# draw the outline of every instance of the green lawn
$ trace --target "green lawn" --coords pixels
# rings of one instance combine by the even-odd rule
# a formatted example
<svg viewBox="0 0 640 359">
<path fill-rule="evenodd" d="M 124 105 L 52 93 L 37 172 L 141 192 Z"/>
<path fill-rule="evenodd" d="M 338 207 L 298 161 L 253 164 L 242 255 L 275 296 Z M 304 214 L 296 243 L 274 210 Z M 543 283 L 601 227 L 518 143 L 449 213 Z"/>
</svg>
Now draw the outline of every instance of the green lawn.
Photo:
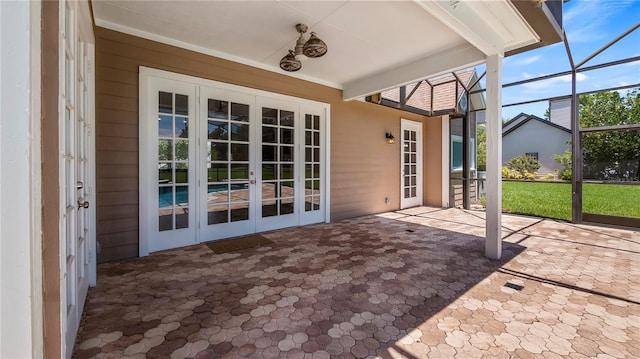
<svg viewBox="0 0 640 359">
<path fill-rule="evenodd" d="M 553 183 L 504 181 L 502 184 L 503 188 L 502 205 L 506 212 L 523 214 L 567 220 L 571 221 L 571 183 Z M 640 186 L 636 186 L 605 184 L 583 184 L 583 212 L 640 218 Z"/>
</svg>

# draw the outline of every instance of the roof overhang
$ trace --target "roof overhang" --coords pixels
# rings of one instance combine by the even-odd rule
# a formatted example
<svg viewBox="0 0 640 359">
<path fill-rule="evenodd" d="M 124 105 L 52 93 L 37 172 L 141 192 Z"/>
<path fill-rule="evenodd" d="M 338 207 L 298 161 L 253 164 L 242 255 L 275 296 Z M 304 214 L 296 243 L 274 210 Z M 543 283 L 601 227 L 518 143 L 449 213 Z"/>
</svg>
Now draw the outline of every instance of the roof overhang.
<svg viewBox="0 0 640 359">
<path fill-rule="evenodd" d="M 152 1 L 92 0 L 95 25 L 287 75 L 341 89 L 345 100 L 351 100 L 409 83 L 482 63 L 488 55 L 503 55 L 542 43 L 544 31 L 551 30 L 542 22 L 529 23 L 536 17 L 531 13 L 544 13 L 545 3 L 540 8 L 538 0 L 523 0 L 459 1 L 455 0 L 373 1 L 342 0 L 338 1 Z M 328 44 L 329 50 L 324 57 L 304 61 L 301 71 L 289 73 L 279 69 L 279 61 L 295 44 L 297 34 L 294 27 L 298 23 L 304 23 Z"/>
</svg>

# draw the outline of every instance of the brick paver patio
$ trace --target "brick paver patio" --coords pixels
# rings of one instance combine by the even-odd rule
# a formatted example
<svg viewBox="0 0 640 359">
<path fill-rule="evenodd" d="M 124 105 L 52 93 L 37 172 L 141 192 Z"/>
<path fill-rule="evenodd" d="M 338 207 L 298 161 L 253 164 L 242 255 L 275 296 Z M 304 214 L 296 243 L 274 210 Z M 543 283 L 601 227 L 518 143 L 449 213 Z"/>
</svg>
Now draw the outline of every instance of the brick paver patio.
<svg viewBox="0 0 640 359">
<path fill-rule="evenodd" d="M 570 224 L 535 218 L 503 215 L 504 240 L 503 261 L 490 261 L 484 257 L 484 214 L 480 212 L 424 207 L 266 233 L 274 245 L 215 255 L 205 244 L 158 253 L 147 257 L 99 265 L 97 286 L 89 292 L 74 355 L 78 358 L 188 358 L 366 358 L 512 358 L 516 357 L 575 358 L 640 358 L 640 236 L 638 232 Z"/>
</svg>

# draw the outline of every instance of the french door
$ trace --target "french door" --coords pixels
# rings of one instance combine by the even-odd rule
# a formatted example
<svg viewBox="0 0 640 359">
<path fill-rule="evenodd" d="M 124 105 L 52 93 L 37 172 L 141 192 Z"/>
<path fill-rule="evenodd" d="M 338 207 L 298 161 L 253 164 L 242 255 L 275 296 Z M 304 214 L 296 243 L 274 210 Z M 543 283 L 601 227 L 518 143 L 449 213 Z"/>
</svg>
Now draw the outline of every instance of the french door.
<svg viewBox="0 0 640 359">
<path fill-rule="evenodd" d="M 199 178 L 202 185 L 199 191 L 200 207 L 200 237 L 205 241 L 251 233 L 255 232 L 255 217 L 256 204 L 254 199 L 256 190 L 255 160 L 256 144 L 250 140 L 256 136 L 256 125 L 252 118 L 254 98 L 245 94 L 213 88 L 204 88 L 200 88 L 200 120 L 199 124 L 201 143 L 199 150 L 200 158 L 199 165 L 200 173 Z"/>
<path fill-rule="evenodd" d="M 95 198 L 93 173 L 94 169 L 93 156 L 94 139 L 91 135 L 93 124 L 93 95 L 94 81 L 91 66 L 94 56 L 93 35 L 88 3 L 84 2 L 60 2 L 60 27 L 61 31 L 60 54 L 60 102 L 59 139 L 61 155 L 60 164 L 60 191 L 61 217 L 60 229 L 61 307 L 61 330 L 63 334 L 62 351 L 67 359 L 71 356 L 86 296 L 90 283 L 95 283 L 95 232 L 93 231 L 94 215 L 93 203 Z"/>
<path fill-rule="evenodd" d="M 422 123 L 408 120 L 402 118 L 401 123 L 401 208 L 413 207 L 422 205 L 422 144 Z"/>
<path fill-rule="evenodd" d="M 328 220 L 327 207 L 326 129 L 328 125 L 328 105 L 319 103 L 141 67 L 140 229 L 140 256 L 159 250 L 280 228 Z"/>
</svg>

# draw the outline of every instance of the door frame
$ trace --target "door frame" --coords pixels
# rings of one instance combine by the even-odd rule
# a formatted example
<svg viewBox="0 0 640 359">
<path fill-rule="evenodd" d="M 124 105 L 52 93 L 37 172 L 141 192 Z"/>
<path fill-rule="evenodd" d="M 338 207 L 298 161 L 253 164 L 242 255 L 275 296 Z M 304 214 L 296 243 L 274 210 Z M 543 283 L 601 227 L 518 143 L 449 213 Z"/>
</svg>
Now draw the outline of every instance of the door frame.
<svg viewBox="0 0 640 359">
<path fill-rule="evenodd" d="M 139 128 L 140 132 L 139 175 L 139 219 L 140 223 L 139 250 L 139 257 L 149 255 L 152 251 L 150 245 L 151 233 L 148 227 L 150 211 L 148 202 L 149 190 L 146 186 L 149 182 L 148 159 L 148 153 L 143 153 L 142 148 L 149 148 L 151 135 L 143 119 L 147 118 L 150 114 L 149 92 L 151 79 L 160 79 L 185 83 L 192 86 L 213 88 L 226 91 L 237 92 L 261 98 L 298 104 L 300 114 L 305 109 L 314 109 L 323 108 L 325 121 L 325 129 L 323 137 L 324 143 L 324 149 L 322 153 L 324 166 L 322 170 L 325 179 L 322 185 L 324 206 L 324 222 L 330 222 L 330 198 L 330 126 L 331 118 L 330 104 L 317 101 L 260 90 L 232 84 L 156 69 L 144 66 L 139 66 Z M 259 225 L 259 219 L 256 219 L 256 232 L 268 229 Z M 200 109 L 200 93 L 198 89 L 196 107 Z M 196 244 L 201 242 L 198 230 L 196 234 Z M 308 224 L 307 221 L 300 220 L 299 224 Z M 257 98 L 255 105 L 261 104 Z M 259 172 L 256 168 L 256 179 Z M 197 200 L 194 206 L 199 206 Z M 202 145 L 197 145 L 199 149 Z"/>
<path fill-rule="evenodd" d="M 423 126 L 422 122 L 414 121 L 402 118 L 401 120 L 400 147 L 400 209 L 401 209 L 423 205 Z M 404 195 L 404 132 L 406 130 L 416 131 L 416 172 L 417 176 L 416 183 L 416 200 L 405 200 Z"/>
</svg>

